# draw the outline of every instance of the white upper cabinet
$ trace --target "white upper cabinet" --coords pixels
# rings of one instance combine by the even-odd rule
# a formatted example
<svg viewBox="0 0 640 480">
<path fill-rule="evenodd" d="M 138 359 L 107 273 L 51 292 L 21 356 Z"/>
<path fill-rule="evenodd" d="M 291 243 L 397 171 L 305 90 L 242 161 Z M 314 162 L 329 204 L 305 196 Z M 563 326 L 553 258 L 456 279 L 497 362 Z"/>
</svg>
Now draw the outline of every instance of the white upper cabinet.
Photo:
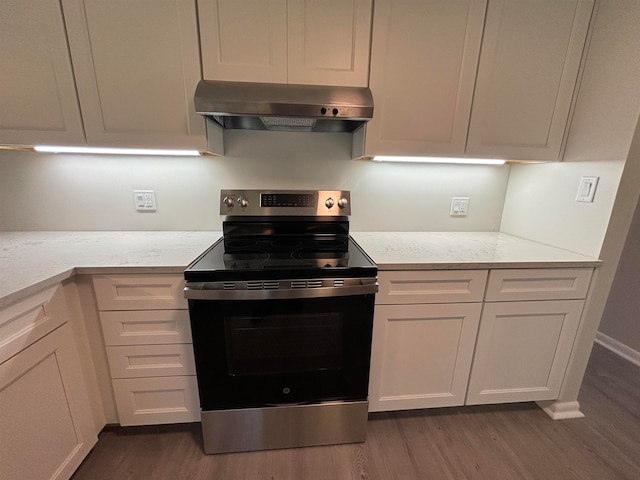
<svg viewBox="0 0 640 480">
<path fill-rule="evenodd" d="M 559 160 L 560 154 L 594 2 L 590 0 L 489 0 L 485 31 L 479 65 L 467 146 L 467 155 L 536 160 Z"/>
<path fill-rule="evenodd" d="M 374 118 L 366 127 L 365 154 L 488 157 L 522 160 L 559 160 L 594 2 L 589 0 L 379 0 L 375 3 L 370 82 L 375 104 Z"/>
<path fill-rule="evenodd" d="M 204 78 L 214 80 L 234 80 L 277 83 L 287 83 L 287 21 L 286 14 L 287 4 L 286 0 L 198 0 L 203 71 Z"/>
<path fill-rule="evenodd" d="M 288 0 L 288 83 L 301 84 L 321 84 L 351 86 L 367 86 L 369 78 L 369 58 L 372 4 L 371 0 Z"/>
<path fill-rule="evenodd" d="M 37 144 L 84 144 L 84 136 L 67 42 L 61 6 L 58 0 L 4 0 L 2 4 L 0 19 L 0 144 L 32 145 Z"/>
<path fill-rule="evenodd" d="M 95 146 L 113 146 L 204 149 L 206 145 L 203 119 L 194 110 L 193 97 L 196 86 L 201 77 L 197 17 L 194 0 L 62 0 L 78 91 L 88 144 Z"/>
<path fill-rule="evenodd" d="M 377 0 L 375 6 L 372 46 L 370 87 L 374 96 L 374 118 L 367 124 L 366 154 L 437 155 L 451 155 L 462 156 L 464 152 L 486 6 L 486 0 Z"/>
<path fill-rule="evenodd" d="M 372 6 L 371 0 L 198 0 L 203 72 L 205 79 L 279 83 L 326 84 L 353 86 L 366 86 L 368 82 L 369 52 Z"/>
</svg>

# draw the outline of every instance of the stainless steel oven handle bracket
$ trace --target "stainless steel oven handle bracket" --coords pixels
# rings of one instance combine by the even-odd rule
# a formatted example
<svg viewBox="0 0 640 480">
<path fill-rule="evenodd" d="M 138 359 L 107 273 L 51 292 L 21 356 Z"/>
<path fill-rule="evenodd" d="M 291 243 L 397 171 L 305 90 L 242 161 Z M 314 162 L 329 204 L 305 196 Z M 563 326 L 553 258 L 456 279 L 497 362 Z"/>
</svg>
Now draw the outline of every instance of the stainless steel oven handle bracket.
<svg viewBox="0 0 640 480">
<path fill-rule="evenodd" d="M 264 281 L 266 287 L 260 288 L 256 287 L 254 282 L 189 282 L 184 289 L 184 297 L 188 299 L 211 300 L 245 300 L 278 299 L 315 298 L 375 294 L 378 290 L 377 278 L 360 278 L 356 279 L 346 279 L 337 281 L 333 279 L 326 279 L 319 285 L 312 280 L 295 280 L 279 281 L 279 286 L 275 287 L 271 281 Z M 303 283 L 310 286 L 301 286 Z"/>
</svg>

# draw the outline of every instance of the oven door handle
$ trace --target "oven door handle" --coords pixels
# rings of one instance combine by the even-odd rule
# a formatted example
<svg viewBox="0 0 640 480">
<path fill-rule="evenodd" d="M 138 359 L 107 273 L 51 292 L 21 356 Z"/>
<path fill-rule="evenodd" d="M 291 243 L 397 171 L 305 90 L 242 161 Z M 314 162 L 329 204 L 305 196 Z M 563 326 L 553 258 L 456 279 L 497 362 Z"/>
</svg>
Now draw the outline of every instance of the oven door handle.
<svg viewBox="0 0 640 480">
<path fill-rule="evenodd" d="M 338 283 L 331 279 L 332 285 L 326 285 L 327 281 L 322 282 L 321 286 L 304 280 L 294 281 L 281 281 L 277 283 L 287 285 L 275 287 L 273 283 L 265 280 L 263 288 L 247 287 L 247 283 L 251 284 L 253 282 L 232 282 L 240 285 L 231 288 L 230 283 L 216 282 L 188 282 L 184 289 L 184 297 L 188 299 L 201 300 L 248 300 L 281 299 L 316 298 L 373 294 L 378 292 L 377 278 L 364 278 L 360 279 L 344 279 Z M 308 286 L 302 286 L 304 281 Z"/>
</svg>

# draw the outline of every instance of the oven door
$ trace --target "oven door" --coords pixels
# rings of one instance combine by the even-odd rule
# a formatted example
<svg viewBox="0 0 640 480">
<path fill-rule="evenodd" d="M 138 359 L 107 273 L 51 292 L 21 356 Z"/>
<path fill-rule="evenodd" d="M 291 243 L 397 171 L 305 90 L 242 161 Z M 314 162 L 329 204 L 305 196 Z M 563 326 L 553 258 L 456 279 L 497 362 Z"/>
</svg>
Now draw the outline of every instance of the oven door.
<svg viewBox="0 0 640 480">
<path fill-rule="evenodd" d="M 199 390 L 202 410 L 228 409 L 290 404 L 300 404 L 339 400 L 367 400 L 374 301 L 374 293 L 334 297 L 248 300 L 215 300 L 189 299 L 189 306 Z"/>
</svg>

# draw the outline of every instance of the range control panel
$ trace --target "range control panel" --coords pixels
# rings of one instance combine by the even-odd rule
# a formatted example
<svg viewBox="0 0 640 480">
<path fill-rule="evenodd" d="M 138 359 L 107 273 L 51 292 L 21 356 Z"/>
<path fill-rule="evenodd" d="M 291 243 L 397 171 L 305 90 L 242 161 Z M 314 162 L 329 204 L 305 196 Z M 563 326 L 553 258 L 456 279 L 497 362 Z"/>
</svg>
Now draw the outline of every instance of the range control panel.
<svg viewBox="0 0 640 480">
<path fill-rule="evenodd" d="M 220 197 L 220 215 L 287 216 L 347 216 L 351 214 L 350 191 L 343 191 L 277 190 L 221 190 Z"/>
</svg>

